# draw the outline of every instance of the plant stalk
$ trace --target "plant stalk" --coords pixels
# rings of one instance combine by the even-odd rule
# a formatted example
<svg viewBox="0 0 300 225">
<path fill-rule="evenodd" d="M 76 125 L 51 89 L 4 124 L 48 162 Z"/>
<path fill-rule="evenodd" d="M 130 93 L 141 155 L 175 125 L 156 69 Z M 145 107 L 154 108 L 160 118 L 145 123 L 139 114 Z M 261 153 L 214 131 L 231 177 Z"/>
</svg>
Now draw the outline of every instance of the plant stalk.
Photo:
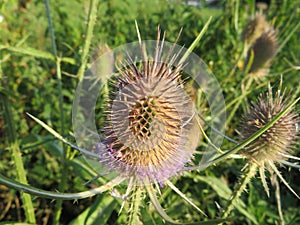
<svg viewBox="0 0 300 225">
<path fill-rule="evenodd" d="M 257 170 L 257 166 L 255 163 L 251 163 L 249 169 L 248 173 L 245 175 L 244 176 L 239 184 L 239 186 L 237 187 L 228 203 L 221 216 L 221 218 L 227 218 L 232 210 L 233 210 L 235 202 L 238 201 L 239 198 L 242 192 L 246 189 L 246 185 L 249 183 L 251 178 L 255 176 Z"/>
<path fill-rule="evenodd" d="M 24 168 L 24 165 L 22 160 L 22 156 L 18 142 L 16 131 L 12 114 L 12 112 L 10 104 L 6 96 L 0 92 L 0 99 L 3 105 L 3 109 L 4 119 L 6 125 L 12 156 L 15 166 L 16 170 L 17 180 L 21 182 L 23 184 L 28 184 L 26 176 L 26 172 Z M 32 200 L 30 195 L 25 193 L 21 193 L 21 198 L 23 203 L 23 207 L 25 212 L 26 220 L 30 223 L 36 224 L 34 223 L 36 223 L 33 205 Z"/>
<path fill-rule="evenodd" d="M 37 196 L 50 199 L 63 200 L 73 200 L 82 199 L 86 198 L 91 197 L 97 194 L 100 194 L 111 189 L 115 186 L 123 182 L 125 178 L 119 177 L 117 177 L 103 185 L 94 189 L 91 189 L 87 191 L 75 193 L 64 193 L 48 191 L 40 189 L 27 185 L 21 183 L 6 177 L 1 174 L 0 175 L 0 183 L 4 185 L 17 190 L 24 194 L 26 193 Z"/>
<path fill-rule="evenodd" d="M 98 4 L 99 1 L 95 0 L 90 0 L 90 5 L 88 17 L 88 21 L 87 28 L 85 36 L 85 40 L 82 52 L 81 59 L 81 65 L 78 71 L 77 75 L 79 82 L 82 81 L 86 67 L 89 49 L 90 49 L 91 42 L 93 35 L 93 31 L 97 16 L 97 12 Z"/>
<path fill-rule="evenodd" d="M 45 5 L 49 28 L 52 47 L 53 54 L 56 60 L 56 73 L 58 81 L 58 85 L 57 83 L 58 89 L 59 101 L 60 123 L 60 131 L 63 136 L 64 133 L 64 125 L 65 123 L 63 106 L 62 81 L 60 62 L 61 61 L 57 54 L 57 49 L 56 45 L 54 28 L 51 15 L 50 10 L 49 0 L 45 0 Z M 62 164 L 61 169 L 62 167 L 62 172 L 60 178 L 61 180 L 59 184 L 59 190 L 63 192 L 66 188 L 67 184 L 67 178 L 66 180 L 67 175 L 66 162 L 66 154 L 67 156 L 65 145 L 61 142 L 61 147 L 63 151 Z M 59 223 L 60 218 L 62 210 L 62 202 L 63 201 L 59 200 L 56 203 L 54 213 L 54 217 L 53 224 L 58 225 Z"/>
<path fill-rule="evenodd" d="M 129 225 L 133 225 L 142 224 L 141 220 L 140 219 L 140 209 L 142 202 L 142 192 L 143 194 L 142 187 L 140 186 L 136 186 L 133 192 L 132 197 L 130 213 L 129 217 L 128 222 Z"/>
</svg>

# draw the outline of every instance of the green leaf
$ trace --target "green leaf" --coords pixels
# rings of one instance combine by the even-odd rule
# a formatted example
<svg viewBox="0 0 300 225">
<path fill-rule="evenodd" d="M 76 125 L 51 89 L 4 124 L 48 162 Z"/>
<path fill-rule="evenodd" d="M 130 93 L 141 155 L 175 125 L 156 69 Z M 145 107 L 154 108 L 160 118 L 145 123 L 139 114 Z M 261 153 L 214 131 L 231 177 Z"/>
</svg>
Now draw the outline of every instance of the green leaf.
<svg viewBox="0 0 300 225">
<path fill-rule="evenodd" d="M 0 222 L 0 225 L 33 225 L 30 223 L 26 223 L 18 222 L 8 221 L 6 222 Z"/>
<path fill-rule="evenodd" d="M 224 199 L 229 200 L 232 195 L 232 192 L 228 186 L 219 179 L 215 177 L 211 177 L 197 176 L 197 178 L 206 183 L 214 189 L 219 196 Z M 244 208 L 246 207 L 244 203 L 245 202 L 239 201 L 234 203 L 233 202 L 234 207 L 241 213 L 247 217 L 249 219 L 255 224 L 259 224 L 258 223 L 255 217 Z"/>
<path fill-rule="evenodd" d="M 73 200 L 86 198 L 91 197 L 95 195 L 100 194 L 107 191 L 111 189 L 115 186 L 120 184 L 121 183 L 126 179 L 121 177 L 116 177 L 116 178 L 99 187 L 85 191 L 81 192 L 73 193 L 61 193 L 43 190 L 27 185 L 21 183 L 13 180 L 4 176 L 0 173 L 0 184 L 2 184 L 11 188 L 34 195 L 46 198 L 52 199 Z"/>
<path fill-rule="evenodd" d="M 99 196 L 95 203 L 91 206 L 86 209 L 75 219 L 70 222 L 69 225 L 85 224 L 86 225 L 103 225 L 107 224 L 107 222 L 111 215 L 114 210 L 117 203 L 114 199 L 114 198 L 108 195 L 103 195 L 105 196 Z"/>
<path fill-rule="evenodd" d="M 54 61 L 56 61 L 55 57 L 52 53 L 39 50 L 29 47 L 17 47 L 0 45 L 0 50 L 3 49 L 11 52 L 18 53 L 26 55 L 29 55 L 37 58 L 41 58 L 48 59 Z M 63 57 L 62 59 L 61 57 L 61 61 L 67 63 L 74 65 L 76 64 L 76 61 L 72 58 Z"/>
<path fill-rule="evenodd" d="M 145 224 L 160 225 L 164 224 L 162 220 L 160 219 L 154 218 L 151 214 L 149 210 L 149 208 L 145 207 L 141 207 L 140 211 L 141 215 L 141 218 L 143 218 L 143 223 Z"/>
<path fill-rule="evenodd" d="M 182 222 L 178 222 L 174 220 L 167 215 L 157 199 L 156 194 L 152 186 L 152 185 L 145 183 L 145 186 L 148 193 L 151 201 L 155 208 L 163 219 L 167 222 L 171 224 L 177 224 L 196 225 L 213 225 L 222 223 L 231 220 L 231 218 L 221 219 L 215 219 L 204 221 L 184 223 Z"/>
<path fill-rule="evenodd" d="M 49 59 L 55 61 L 55 58 L 51 53 L 42 51 L 29 47 L 21 47 L 5 46 L 1 46 L 0 44 L 0 49 L 4 49 L 12 52 L 19 53 L 26 55 L 35 56 L 33 57 Z"/>
</svg>

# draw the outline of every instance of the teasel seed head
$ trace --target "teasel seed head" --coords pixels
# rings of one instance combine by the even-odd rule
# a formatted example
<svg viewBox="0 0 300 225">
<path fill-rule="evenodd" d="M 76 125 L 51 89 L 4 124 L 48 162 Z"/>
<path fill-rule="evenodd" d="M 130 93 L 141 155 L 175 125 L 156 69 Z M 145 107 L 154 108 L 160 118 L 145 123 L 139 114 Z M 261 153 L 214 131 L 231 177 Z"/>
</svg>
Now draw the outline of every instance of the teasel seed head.
<svg viewBox="0 0 300 225">
<path fill-rule="evenodd" d="M 269 30 L 270 26 L 266 20 L 264 15 L 258 14 L 253 20 L 249 21 L 247 25 L 245 27 L 242 34 L 242 39 L 247 46 L 249 46 L 253 45 L 258 38 L 265 32 L 268 30 Z"/>
<path fill-rule="evenodd" d="M 259 165 L 267 165 L 271 163 L 280 163 L 292 150 L 299 138 L 299 131 L 296 126 L 299 122 L 298 114 L 295 110 L 291 109 L 272 126 L 265 132 L 245 148 L 241 153 Z M 272 91 L 269 87 L 269 92 L 265 95 L 260 95 L 257 103 L 252 103 L 252 106 L 248 109 L 248 113 L 244 117 L 242 123 L 242 133 L 243 139 L 247 139 L 261 128 L 263 127 L 288 106 L 288 98 L 284 98 L 284 91 L 282 95 L 278 89 L 273 99 Z"/>
<path fill-rule="evenodd" d="M 277 52 L 277 41 L 276 34 L 275 30 L 270 28 L 269 30 L 261 34 L 261 35 L 255 42 L 251 47 L 249 51 L 246 60 L 246 64 L 245 62 L 246 67 L 252 54 L 253 54 L 253 58 L 251 66 L 249 72 L 256 80 L 260 80 L 262 79 L 268 74 L 271 63 Z"/>
<path fill-rule="evenodd" d="M 105 149 L 98 148 L 99 153 L 102 156 L 101 163 L 112 171 L 115 171 L 122 176 L 134 178 L 139 182 L 144 183 L 145 179 L 151 182 L 163 182 L 173 176 L 175 176 L 184 169 L 186 163 L 190 161 L 197 146 L 200 134 L 194 115 L 194 109 L 192 101 L 184 89 L 184 83 L 181 79 L 182 64 L 174 66 L 172 64 L 179 54 L 178 52 L 163 59 L 159 52 L 163 47 L 164 40 L 160 42 L 160 30 L 157 41 L 158 48 L 155 47 L 154 58 L 144 56 L 143 62 L 135 62 L 129 57 L 128 61 L 123 61 L 122 66 L 119 70 L 119 74 L 110 105 L 110 110 L 106 113 L 107 123 L 103 131 Z M 140 39 L 140 48 L 143 52 L 144 47 Z"/>
</svg>

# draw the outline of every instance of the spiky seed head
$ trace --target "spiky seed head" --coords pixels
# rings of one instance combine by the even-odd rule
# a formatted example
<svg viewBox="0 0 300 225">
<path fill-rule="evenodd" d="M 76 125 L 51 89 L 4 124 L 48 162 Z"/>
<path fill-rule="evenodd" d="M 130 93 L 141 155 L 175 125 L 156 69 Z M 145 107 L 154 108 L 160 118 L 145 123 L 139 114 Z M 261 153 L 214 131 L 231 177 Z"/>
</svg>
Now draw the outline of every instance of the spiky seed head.
<svg viewBox="0 0 300 225">
<path fill-rule="evenodd" d="M 265 16 L 261 14 L 258 14 L 253 20 L 249 21 L 247 25 L 245 27 L 242 34 L 242 39 L 246 45 L 251 46 L 265 31 L 269 30 L 270 26 L 266 20 Z"/>
<path fill-rule="evenodd" d="M 194 116 L 193 105 L 190 98 L 185 92 L 181 76 L 182 64 L 175 67 L 170 63 L 163 60 L 158 52 L 154 52 L 155 59 L 146 56 L 144 62 L 136 63 L 129 60 L 126 65 L 119 69 L 119 76 L 111 104 L 111 109 L 107 113 L 107 125 L 104 129 L 104 133 L 105 137 L 104 144 L 106 148 L 100 153 L 102 157 L 101 163 L 111 170 L 116 171 L 121 175 L 128 177 L 135 177 L 138 182 L 142 182 L 147 179 L 153 182 L 161 182 L 177 174 L 182 171 L 186 163 L 190 161 L 197 146 L 200 134 Z M 172 59 L 178 57 L 178 54 L 174 54 Z M 162 46 L 163 42 L 158 45 Z M 160 50 L 160 47 L 155 50 Z"/>
<path fill-rule="evenodd" d="M 265 162 L 273 162 L 278 163 L 286 157 L 283 155 L 288 155 L 299 138 L 299 130 L 295 129 L 299 120 L 298 114 L 292 109 L 282 117 L 276 123 L 244 149 L 241 153 L 251 160 L 260 165 L 264 165 Z M 284 92 L 281 96 L 279 89 L 273 98 L 271 87 L 266 95 L 260 95 L 257 103 L 252 103 L 252 106 L 248 109 L 248 113 L 243 117 L 242 126 L 241 125 L 243 139 L 247 139 L 256 132 L 263 127 L 288 106 L 288 98 L 284 99 Z"/>
</svg>

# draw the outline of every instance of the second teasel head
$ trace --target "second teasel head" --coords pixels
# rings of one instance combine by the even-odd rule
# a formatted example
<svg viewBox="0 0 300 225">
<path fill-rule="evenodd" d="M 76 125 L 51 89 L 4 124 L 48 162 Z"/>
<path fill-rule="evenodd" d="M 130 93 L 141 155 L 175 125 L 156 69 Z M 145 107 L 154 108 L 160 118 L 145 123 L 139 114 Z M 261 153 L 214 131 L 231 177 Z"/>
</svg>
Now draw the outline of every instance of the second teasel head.
<svg viewBox="0 0 300 225">
<path fill-rule="evenodd" d="M 295 109 L 291 109 L 284 115 L 272 126 L 260 136 L 246 147 L 241 153 L 258 164 L 262 164 L 270 162 L 280 163 L 280 161 L 285 159 L 295 146 L 297 139 L 298 141 L 300 132 L 297 128 L 297 124 L 299 123 L 299 118 L 298 113 Z M 289 99 L 283 91 L 282 95 L 279 89 L 274 96 L 270 87 L 269 91 L 265 94 L 260 95 L 256 103 L 252 103 L 242 121 L 241 128 L 241 132 L 244 140 L 248 138 L 272 120 L 289 105 Z"/>
</svg>

